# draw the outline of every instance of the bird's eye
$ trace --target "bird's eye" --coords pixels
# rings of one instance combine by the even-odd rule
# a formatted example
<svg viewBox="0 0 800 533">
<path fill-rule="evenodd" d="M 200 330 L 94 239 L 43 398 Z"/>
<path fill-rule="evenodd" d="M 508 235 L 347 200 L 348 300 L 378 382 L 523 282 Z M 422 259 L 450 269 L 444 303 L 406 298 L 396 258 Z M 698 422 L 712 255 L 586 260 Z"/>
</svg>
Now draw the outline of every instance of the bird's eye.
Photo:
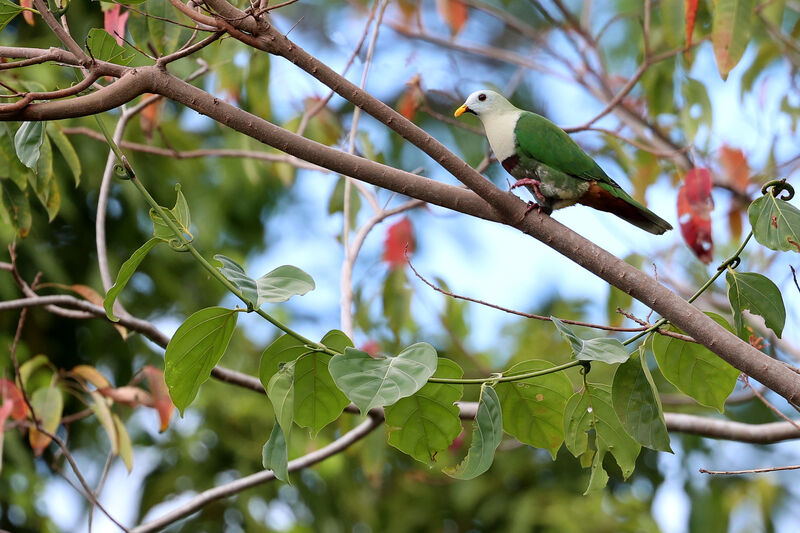
<svg viewBox="0 0 800 533">
<path fill-rule="evenodd" d="M 479 94 L 478 97 L 477 97 L 479 101 L 485 101 L 487 97 L 486 94 L 483 93 Z"/>
</svg>

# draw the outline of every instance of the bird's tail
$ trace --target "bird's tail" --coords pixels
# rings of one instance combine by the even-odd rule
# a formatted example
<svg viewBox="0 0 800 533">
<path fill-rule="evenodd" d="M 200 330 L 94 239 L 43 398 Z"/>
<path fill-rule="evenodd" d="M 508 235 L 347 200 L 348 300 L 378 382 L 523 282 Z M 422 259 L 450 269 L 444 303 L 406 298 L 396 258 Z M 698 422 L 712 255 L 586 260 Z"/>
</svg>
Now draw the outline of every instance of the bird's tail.
<svg viewBox="0 0 800 533">
<path fill-rule="evenodd" d="M 650 233 L 659 235 L 673 228 L 669 223 L 632 198 L 620 188 L 612 185 L 593 181 L 589 189 L 582 197 L 578 199 L 578 203 L 592 207 L 596 209 L 612 213 L 624 220 Z"/>
</svg>

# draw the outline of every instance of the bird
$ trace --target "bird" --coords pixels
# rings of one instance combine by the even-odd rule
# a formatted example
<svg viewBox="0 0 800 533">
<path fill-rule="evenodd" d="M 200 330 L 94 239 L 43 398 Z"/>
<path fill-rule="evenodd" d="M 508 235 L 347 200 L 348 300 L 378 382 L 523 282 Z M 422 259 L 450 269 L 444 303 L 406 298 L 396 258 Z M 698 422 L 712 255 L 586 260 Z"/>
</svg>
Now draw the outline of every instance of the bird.
<svg viewBox="0 0 800 533">
<path fill-rule="evenodd" d="M 454 113 L 456 118 L 467 112 L 476 115 L 481 121 L 494 155 L 508 173 L 518 180 L 511 187 L 527 186 L 538 200 L 534 206 L 549 215 L 552 211 L 578 203 L 613 214 L 645 231 L 658 235 L 672 229 L 671 225 L 631 197 L 562 129 L 545 117 L 516 107 L 500 94 L 490 90 L 479 90 L 469 95 L 464 103 Z"/>
</svg>

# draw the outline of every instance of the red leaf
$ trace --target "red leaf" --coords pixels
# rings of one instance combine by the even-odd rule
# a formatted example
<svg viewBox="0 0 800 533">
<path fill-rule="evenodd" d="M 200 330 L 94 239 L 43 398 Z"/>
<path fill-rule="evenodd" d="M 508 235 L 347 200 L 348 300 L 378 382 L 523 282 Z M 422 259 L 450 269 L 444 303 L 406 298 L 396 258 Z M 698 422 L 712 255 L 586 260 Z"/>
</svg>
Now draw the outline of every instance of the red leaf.
<svg viewBox="0 0 800 533">
<path fill-rule="evenodd" d="M 160 98 L 143 108 L 140 114 L 140 125 L 143 132 L 149 141 L 152 137 L 153 132 L 160 123 L 161 121 L 161 113 L 165 100 L 164 98 Z M 142 94 L 142 101 L 149 99 L 153 94 L 147 93 Z"/>
<path fill-rule="evenodd" d="M 33 26 L 35 21 L 34 20 L 34 13 L 26 9 L 23 13 L 23 17 L 25 21 L 28 25 Z M 20 7 L 28 8 L 32 8 L 32 4 L 33 0 L 20 0 Z"/>
<path fill-rule="evenodd" d="M 740 192 L 745 193 L 750 180 L 750 169 L 746 157 L 741 149 L 736 148 L 732 148 L 724 144 L 719 152 L 719 161 L 723 171 L 726 181 L 731 187 Z"/>
<path fill-rule="evenodd" d="M 397 107 L 398 112 L 411 121 L 413 121 L 417 110 L 422 100 L 422 96 L 420 82 L 420 77 L 417 73 L 407 83 L 407 88 L 401 96 L 398 102 Z"/>
<path fill-rule="evenodd" d="M 11 416 L 14 420 L 19 421 L 26 418 L 29 410 L 27 405 L 21 392 L 14 382 L 6 378 L 0 378 L 0 397 L 2 400 L 2 407 L 9 410 Z M 3 425 L 0 422 L 0 427 Z"/>
<path fill-rule="evenodd" d="M 686 23 L 686 49 L 687 55 L 692 44 L 693 31 L 697 14 L 698 4 L 698 0 L 684 0 Z"/>
<path fill-rule="evenodd" d="M 466 4 L 460 0 L 437 0 L 437 6 L 439 14 L 451 30 L 451 34 L 454 38 L 461 30 L 468 19 L 468 8 Z"/>
<path fill-rule="evenodd" d="M 90 302 L 101 307 L 103 306 L 104 298 L 97 293 L 94 289 L 85 285 L 76 284 L 66 287 L 78 294 L 85 299 Z M 123 340 L 126 340 L 128 335 L 128 329 L 116 323 L 113 326 L 121 336 Z"/>
<path fill-rule="evenodd" d="M 707 264 L 711 262 L 713 254 L 713 246 L 710 214 L 714 207 L 714 203 L 711 194 L 711 175 L 707 169 L 695 168 L 687 173 L 684 185 L 679 189 L 677 207 L 681 232 L 684 239 L 695 254 L 703 263 Z"/>
<path fill-rule="evenodd" d="M 164 379 L 164 375 L 161 370 L 151 365 L 146 365 L 142 371 L 147 379 L 151 394 L 154 402 L 154 406 L 159 415 L 160 421 L 160 432 L 164 431 L 168 428 L 172 414 L 174 410 L 174 406 Z"/>
<path fill-rule="evenodd" d="M 388 228 L 384 242 L 384 250 L 382 259 L 388 263 L 391 268 L 395 268 L 405 263 L 406 248 L 409 254 L 413 253 L 415 246 L 413 234 L 413 228 L 410 219 L 405 217 Z"/>
<path fill-rule="evenodd" d="M 126 25 L 130 12 L 120 13 L 122 7 L 118 4 L 115 4 L 112 8 L 104 12 L 104 29 L 116 39 L 118 45 L 123 46 L 123 38 L 126 32 Z"/>
<path fill-rule="evenodd" d="M 381 345 L 377 341 L 369 340 L 362 345 L 360 349 L 368 354 L 373 357 L 377 357 L 380 353 L 381 349 Z"/>
</svg>

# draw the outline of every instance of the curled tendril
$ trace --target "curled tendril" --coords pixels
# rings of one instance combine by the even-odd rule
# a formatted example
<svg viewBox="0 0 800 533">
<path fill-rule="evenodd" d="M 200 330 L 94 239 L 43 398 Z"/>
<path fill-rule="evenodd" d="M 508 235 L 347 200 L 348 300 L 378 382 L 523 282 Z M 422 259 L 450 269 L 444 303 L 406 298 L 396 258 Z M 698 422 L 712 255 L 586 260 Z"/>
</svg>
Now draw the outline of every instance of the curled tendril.
<svg viewBox="0 0 800 533">
<path fill-rule="evenodd" d="M 119 162 L 115 163 L 113 168 L 114 172 L 119 178 L 124 179 L 129 179 L 129 177 L 124 166 L 120 163 Z"/>
<path fill-rule="evenodd" d="M 791 200 L 794 196 L 795 192 L 793 187 L 787 183 L 785 178 L 780 180 L 773 180 L 766 183 L 762 188 L 761 192 L 765 195 L 769 192 L 775 197 L 785 201 Z M 782 195 L 781 193 L 786 193 Z"/>
<path fill-rule="evenodd" d="M 717 270 L 719 271 L 723 270 L 728 267 L 732 269 L 736 269 L 741 263 L 741 259 L 739 256 L 735 256 L 725 261 L 725 262 L 718 266 Z"/>
<path fill-rule="evenodd" d="M 580 374 L 584 376 L 588 374 L 591 370 L 591 362 L 589 361 L 581 361 L 580 363 L 581 365 Z"/>
<path fill-rule="evenodd" d="M 168 245 L 175 251 L 183 252 L 188 251 L 188 246 L 179 239 L 177 238 L 173 238 L 168 241 Z"/>
</svg>

